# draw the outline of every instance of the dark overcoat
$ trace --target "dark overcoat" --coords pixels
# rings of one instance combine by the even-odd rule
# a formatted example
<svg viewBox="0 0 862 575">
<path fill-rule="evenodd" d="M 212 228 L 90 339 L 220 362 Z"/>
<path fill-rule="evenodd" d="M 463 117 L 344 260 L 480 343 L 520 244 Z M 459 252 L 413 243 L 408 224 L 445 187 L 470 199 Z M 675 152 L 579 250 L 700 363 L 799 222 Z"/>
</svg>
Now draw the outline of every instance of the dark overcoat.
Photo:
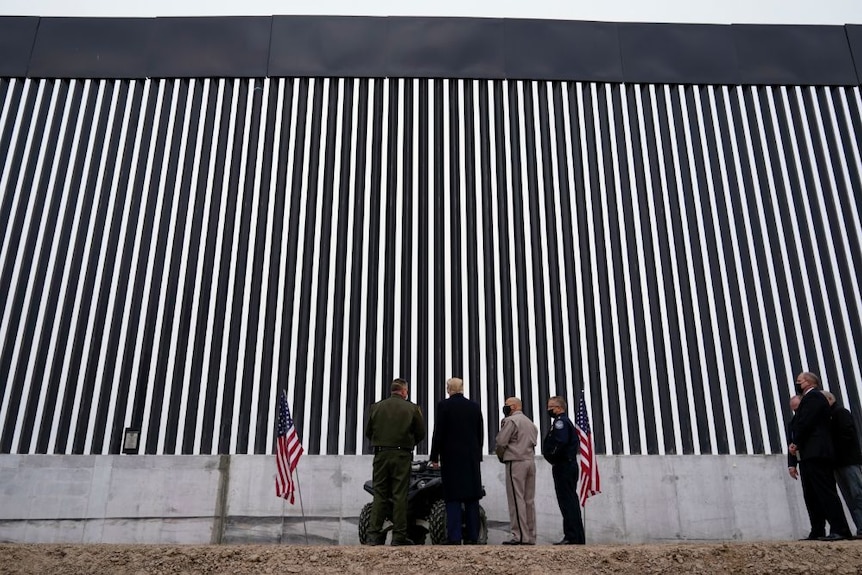
<svg viewBox="0 0 862 575">
<path fill-rule="evenodd" d="M 846 408 L 839 406 L 837 403 L 831 406 L 831 433 L 834 451 L 834 462 L 837 468 L 852 465 L 862 465 L 862 451 L 853 416 Z"/>
<path fill-rule="evenodd" d="M 430 457 L 430 461 L 439 461 L 443 480 L 445 499 L 449 501 L 468 501 L 477 500 L 482 497 L 482 485 L 480 467 L 484 439 L 482 414 L 478 404 L 465 398 L 463 394 L 455 394 L 437 404 Z"/>
</svg>

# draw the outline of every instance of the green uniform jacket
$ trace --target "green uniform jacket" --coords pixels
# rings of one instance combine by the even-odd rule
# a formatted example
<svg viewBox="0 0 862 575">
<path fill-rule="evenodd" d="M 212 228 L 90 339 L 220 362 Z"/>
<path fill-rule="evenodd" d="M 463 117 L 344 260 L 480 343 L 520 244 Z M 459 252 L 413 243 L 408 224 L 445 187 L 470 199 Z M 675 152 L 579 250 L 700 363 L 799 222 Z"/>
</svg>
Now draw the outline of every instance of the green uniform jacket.
<svg viewBox="0 0 862 575">
<path fill-rule="evenodd" d="M 390 397 L 372 405 L 370 414 L 366 423 L 365 434 L 374 447 L 395 447 L 410 450 L 425 438 L 426 432 L 425 422 L 420 407 L 404 399 L 399 395 L 391 395 Z"/>
</svg>

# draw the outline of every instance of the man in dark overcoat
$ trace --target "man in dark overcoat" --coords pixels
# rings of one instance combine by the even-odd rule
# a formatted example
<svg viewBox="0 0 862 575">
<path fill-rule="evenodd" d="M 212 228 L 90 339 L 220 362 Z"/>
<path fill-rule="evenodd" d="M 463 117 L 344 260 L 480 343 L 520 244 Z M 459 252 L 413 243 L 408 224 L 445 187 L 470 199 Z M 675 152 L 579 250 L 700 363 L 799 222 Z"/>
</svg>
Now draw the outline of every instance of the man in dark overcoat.
<svg viewBox="0 0 862 575">
<path fill-rule="evenodd" d="M 823 394 L 827 399 L 830 406 L 831 418 L 831 433 L 834 447 L 835 479 L 856 527 L 856 539 L 862 539 L 862 450 L 855 422 L 851 412 L 839 404 L 836 398 L 832 393 L 824 391 Z"/>
<path fill-rule="evenodd" d="M 433 465 L 439 465 L 442 476 L 447 515 L 447 544 L 453 544 L 476 544 L 479 537 L 479 501 L 483 495 L 480 467 L 484 440 L 483 419 L 479 405 L 463 396 L 463 381 L 459 378 L 452 378 L 447 381 L 448 399 L 439 402 L 436 409 L 435 424 L 429 458 Z"/>
</svg>

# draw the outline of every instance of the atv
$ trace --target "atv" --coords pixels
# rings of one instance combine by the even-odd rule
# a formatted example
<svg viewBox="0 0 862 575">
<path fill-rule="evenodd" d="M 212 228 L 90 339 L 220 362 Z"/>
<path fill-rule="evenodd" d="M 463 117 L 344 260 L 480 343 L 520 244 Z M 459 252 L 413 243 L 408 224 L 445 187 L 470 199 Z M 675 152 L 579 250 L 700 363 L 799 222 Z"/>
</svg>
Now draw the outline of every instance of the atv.
<svg viewBox="0 0 862 575">
<path fill-rule="evenodd" d="M 407 524 L 408 536 L 415 544 L 424 545 L 429 534 L 432 544 L 443 544 L 447 542 L 446 512 L 441 474 L 440 470 L 432 468 L 427 461 L 413 461 L 411 468 L 411 475 L 408 490 L 408 513 Z M 372 503 L 368 502 L 360 512 L 358 527 L 360 544 L 367 543 L 371 519 Z M 478 544 L 487 544 L 487 519 L 485 511 L 480 505 L 479 510 L 480 520 Z M 383 541 L 392 527 L 390 502 L 381 532 Z M 364 483 L 364 490 L 373 496 L 373 481 L 369 480 Z"/>
</svg>

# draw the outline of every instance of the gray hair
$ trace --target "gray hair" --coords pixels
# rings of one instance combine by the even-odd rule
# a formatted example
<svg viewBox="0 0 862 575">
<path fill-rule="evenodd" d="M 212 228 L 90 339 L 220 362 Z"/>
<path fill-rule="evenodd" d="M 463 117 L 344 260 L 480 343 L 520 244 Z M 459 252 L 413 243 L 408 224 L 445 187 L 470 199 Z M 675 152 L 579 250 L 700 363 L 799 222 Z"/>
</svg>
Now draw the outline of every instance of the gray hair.
<svg viewBox="0 0 862 575">
<path fill-rule="evenodd" d="M 448 394 L 453 395 L 451 394 L 463 393 L 463 380 L 459 378 L 454 377 L 447 380 L 446 387 Z"/>
</svg>

